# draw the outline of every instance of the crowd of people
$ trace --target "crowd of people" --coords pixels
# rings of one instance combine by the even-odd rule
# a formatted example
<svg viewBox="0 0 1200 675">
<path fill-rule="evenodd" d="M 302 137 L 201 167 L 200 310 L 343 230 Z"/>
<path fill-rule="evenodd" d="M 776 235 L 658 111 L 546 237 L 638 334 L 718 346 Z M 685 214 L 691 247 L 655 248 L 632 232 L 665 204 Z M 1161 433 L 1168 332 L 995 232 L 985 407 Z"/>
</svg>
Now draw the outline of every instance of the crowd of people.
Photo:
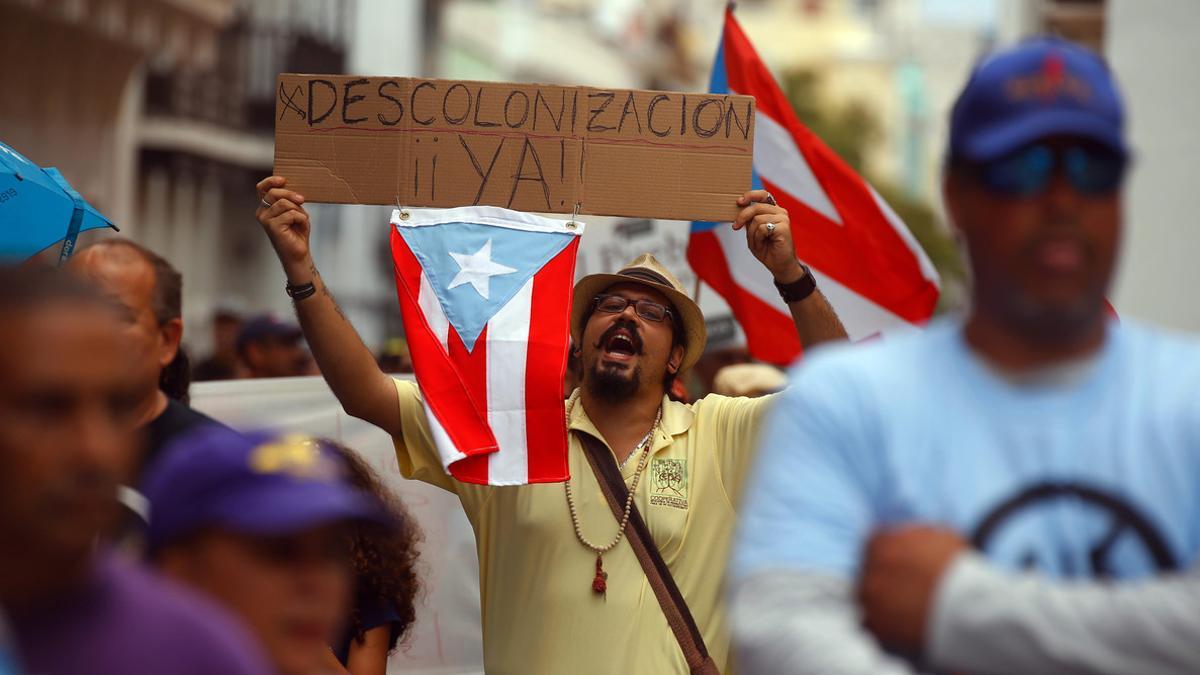
<svg viewBox="0 0 1200 675">
<path fill-rule="evenodd" d="M 568 482 L 499 487 L 458 482 L 442 463 L 417 382 L 388 374 L 411 364 L 402 343 L 375 357 L 340 310 L 311 255 L 305 199 L 277 175 L 259 182 L 257 219 L 281 262 L 299 323 L 222 308 L 214 324 L 214 353 L 192 368 L 184 354 L 180 275 L 159 255 L 127 239 L 107 239 L 78 251 L 65 268 L 0 267 L 0 564 L 0 673 L 383 673 L 415 621 L 421 581 L 418 525 L 353 448 L 297 434 L 232 429 L 188 406 L 190 379 L 289 376 L 319 371 L 346 411 L 392 436 L 401 474 L 455 494 L 474 529 L 479 563 L 484 665 L 489 673 L 1113 673 L 1200 673 L 1200 342 L 1112 316 L 1107 301 L 1122 230 L 1122 192 L 1131 159 L 1117 84 L 1099 56 L 1059 39 L 1038 38 L 980 60 L 952 111 L 944 181 L 945 205 L 974 271 L 970 309 L 909 335 L 851 345 L 834 309 L 794 251 L 805 230 L 763 189 L 744 193 L 734 223 L 790 308 L 806 356 L 787 376 L 764 365 L 738 365 L 715 377 L 713 394 L 692 398 L 677 385 L 705 352 L 705 317 L 675 276 L 649 253 L 613 273 L 586 275 L 574 285 L 566 403 L 570 476 Z"/>
<path fill-rule="evenodd" d="M 211 317 L 212 351 L 192 368 L 191 377 L 196 381 L 215 381 L 237 379 L 296 377 L 318 374 L 304 343 L 302 331 L 295 323 L 273 312 L 266 312 L 249 315 L 231 304 L 218 306 Z"/>
<path fill-rule="evenodd" d="M 110 286 L 102 275 L 93 278 L 89 261 L 138 253 L 139 249 L 121 243 L 76 259 L 80 274 L 37 268 L 2 268 L 0 277 L 10 291 L 0 295 L 0 331 L 6 347 L 0 356 L 0 525 L 5 541 L 0 559 L 0 601 L 7 619 L 1 642 L 12 673 L 378 673 L 414 619 L 418 530 L 410 517 L 355 454 L 321 439 L 235 432 L 165 395 L 179 334 L 178 315 L 161 321 L 142 304 L 153 295 L 149 285 Z"/>
</svg>

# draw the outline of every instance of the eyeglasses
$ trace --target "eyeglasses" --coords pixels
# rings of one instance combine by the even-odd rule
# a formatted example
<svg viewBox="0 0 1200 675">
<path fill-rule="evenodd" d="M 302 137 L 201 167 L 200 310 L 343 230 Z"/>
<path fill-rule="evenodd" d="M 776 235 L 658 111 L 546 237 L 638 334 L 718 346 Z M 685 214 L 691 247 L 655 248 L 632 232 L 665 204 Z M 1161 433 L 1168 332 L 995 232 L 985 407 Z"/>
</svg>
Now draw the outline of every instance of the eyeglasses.
<svg viewBox="0 0 1200 675">
<path fill-rule="evenodd" d="M 617 295 L 597 295 L 592 302 L 596 310 L 607 313 L 619 313 L 632 303 L 638 316 L 649 321 L 662 322 L 673 313 L 669 308 L 661 304 L 646 299 L 633 300 Z"/>
<path fill-rule="evenodd" d="M 1103 149 L 1075 146 L 1056 149 L 1044 144 L 1034 144 L 995 161 L 972 165 L 976 177 L 988 190 L 1000 194 L 1022 197 L 1032 197 L 1043 193 L 1047 188 L 1056 170 L 1061 169 L 1069 184 L 1081 194 L 1096 196 L 1109 194 L 1117 188 L 1123 177 L 1126 160 L 1118 154 Z"/>
</svg>

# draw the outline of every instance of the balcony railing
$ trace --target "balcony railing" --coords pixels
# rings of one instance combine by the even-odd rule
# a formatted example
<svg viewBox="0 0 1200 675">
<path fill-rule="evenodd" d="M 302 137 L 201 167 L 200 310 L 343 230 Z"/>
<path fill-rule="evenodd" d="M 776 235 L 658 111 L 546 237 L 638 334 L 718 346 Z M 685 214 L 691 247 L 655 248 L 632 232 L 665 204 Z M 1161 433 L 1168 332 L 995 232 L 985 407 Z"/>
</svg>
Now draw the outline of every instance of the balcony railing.
<svg viewBox="0 0 1200 675">
<path fill-rule="evenodd" d="M 148 116 L 177 117 L 241 129 L 270 133 L 274 127 L 276 76 L 282 72 L 342 73 L 346 66 L 349 19 L 343 15 L 339 21 L 341 29 L 331 31 L 327 24 L 315 33 L 313 21 L 296 20 L 296 14 L 284 12 L 277 15 L 247 12 L 243 9 L 217 36 L 217 53 L 213 67 L 202 70 L 177 69 L 153 70 L 147 75 L 145 91 L 145 111 Z M 352 10 L 352 3 L 334 3 L 344 15 Z M 299 9 L 312 5 L 302 0 L 291 0 Z"/>
</svg>

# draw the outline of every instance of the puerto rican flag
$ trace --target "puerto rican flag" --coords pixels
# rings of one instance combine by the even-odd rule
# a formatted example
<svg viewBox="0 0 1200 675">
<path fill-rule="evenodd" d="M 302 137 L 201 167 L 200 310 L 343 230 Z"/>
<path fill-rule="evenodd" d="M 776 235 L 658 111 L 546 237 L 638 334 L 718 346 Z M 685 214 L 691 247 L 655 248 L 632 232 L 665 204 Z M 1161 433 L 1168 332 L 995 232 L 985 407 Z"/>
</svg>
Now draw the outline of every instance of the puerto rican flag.
<svg viewBox="0 0 1200 675">
<path fill-rule="evenodd" d="M 756 105 L 752 187 L 769 191 L 790 214 L 797 256 L 810 266 L 819 286 L 840 317 L 853 341 L 921 325 L 930 318 L 939 295 L 939 276 L 913 236 L 882 198 L 797 119 L 785 96 L 735 20 L 731 10 L 726 10 L 723 35 L 712 74 L 710 92 L 754 95 Z M 774 287 L 772 277 L 747 249 L 744 232 L 732 230 L 727 223 L 693 222 L 687 255 L 694 272 L 726 300 L 746 335 L 748 349 L 755 358 L 780 365 L 793 361 L 801 351 L 789 310 Z"/>
<path fill-rule="evenodd" d="M 562 481 L 569 479 L 563 386 L 569 340 L 569 321 L 576 255 L 583 225 L 485 206 L 459 208 L 393 211 L 391 241 L 400 307 L 429 425 L 444 466 L 453 477 L 464 482 L 499 486 Z"/>
</svg>

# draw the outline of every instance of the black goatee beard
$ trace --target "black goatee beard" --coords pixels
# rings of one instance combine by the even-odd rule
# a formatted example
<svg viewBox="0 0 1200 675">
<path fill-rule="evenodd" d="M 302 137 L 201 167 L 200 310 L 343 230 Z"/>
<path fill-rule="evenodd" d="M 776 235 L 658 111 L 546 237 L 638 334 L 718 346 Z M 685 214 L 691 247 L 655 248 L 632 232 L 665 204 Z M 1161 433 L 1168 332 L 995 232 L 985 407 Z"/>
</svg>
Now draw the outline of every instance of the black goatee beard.
<svg viewBox="0 0 1200 675">
<path fill-rule="evenodd" d="M 598 362 L 591 370 L 585 380 L 584 385 L 590 394 L 603 402 L 611 404 L 620 403 L 629 398 L 638 391 L 641 379 L 641 369 L 640 365 L 634 368 L 628 375 L 621 371 L 610 368 L 605 368 Z"/>
<path fill-rule="evenodd" d="M 640 386 L 642 372 L 640 364 L 627 373 L 623 369 L 604 366 L 599 358 L 595 364 L 584 379 L 584 385 L 590 394 L 600 400 L 610 404 L 621 403 L 637 392 Z M 627 319 L 616 321 L 597 341 L 595 347 L 600 350 L 617 330 L 624 329 L 629 332 L 635 354 L 643 354 L 643 343 L 636 323 Z"/>
</svg>

